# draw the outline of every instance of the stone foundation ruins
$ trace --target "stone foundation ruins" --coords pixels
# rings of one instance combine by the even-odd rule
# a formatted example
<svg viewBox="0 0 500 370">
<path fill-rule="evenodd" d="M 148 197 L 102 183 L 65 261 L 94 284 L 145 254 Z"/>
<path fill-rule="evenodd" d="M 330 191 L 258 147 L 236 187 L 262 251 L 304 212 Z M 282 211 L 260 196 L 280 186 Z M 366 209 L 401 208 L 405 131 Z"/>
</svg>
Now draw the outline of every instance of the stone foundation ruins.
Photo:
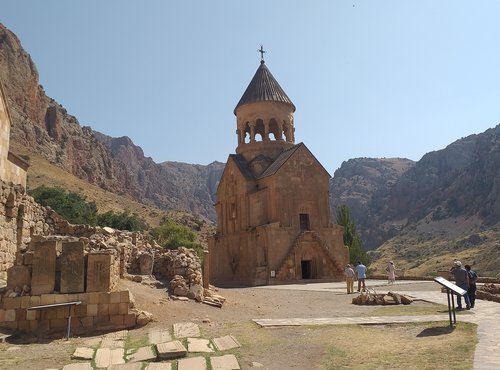
<svg viewBox="0 0 500 370">
<path fill-rule="evenodd" d="M 185 281 L 190 290 L 200 291 L 203 298 L 201 264 L 195 252 L 184 248 L 174 251 L 166 250 L 148 241 L 145 235 L 136 232 L 120 231 L 114 229 L 70 224 L 51 209 L 37 204 L 24 190 L 22 186 L 1 182 L 0 205 L 0 277 L 7 280 L 7 286 L 0 291 L 0 327 L 31 332 L 48 333 L 66 330 L 71 315 L 71 333 L 79 333 L 98 328 L 102 330 L 128 328 L 148 322 L 148 315 L 133 309 L 133 299 L 128 290 L 118 291 L 119 279 L 129 274 L 155 275 L 157 279 L 169 281 L 178 276 Z"/>
</svg>

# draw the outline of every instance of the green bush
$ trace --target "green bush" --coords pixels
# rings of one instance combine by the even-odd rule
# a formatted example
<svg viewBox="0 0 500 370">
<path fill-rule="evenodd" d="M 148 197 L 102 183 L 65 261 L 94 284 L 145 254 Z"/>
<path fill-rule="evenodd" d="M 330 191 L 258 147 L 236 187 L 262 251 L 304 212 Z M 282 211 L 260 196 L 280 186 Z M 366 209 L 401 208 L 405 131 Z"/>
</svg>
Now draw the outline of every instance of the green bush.
<svg viewBox="0 0 500 370">
<path fill-rule="evenodd" d="M 93 226 L 96 225 L 97 209 L 95 202 L 86 202 L 84 197 L 72 192 L 67 192 L 63 189 L 58 187 L 47 187 L 42 185 L 30 191 L 29 194 L 41 205 L 50 207 L 69 222 L 73 224 L 88 224 Z"/>
<path fill-rule="evenodd" d="M 97 214 L 97 225 L 102 226 L 106 226 L 121 230 L 138 231 L 144 230 L 148 227 L 145 222 L 135 214 L 131 214 L 127 211 L 123 211 L 122 213 L 116 213 L 112 211 L 109 211 L 102 214 Z"/>
<path fill-rule="evenodd" d="M 203 258 L 203 248 L 200 244 L 196 242 L 196 234 L 188 228 L 170 221 L 168 221 L 153 229 L 151 233 L 153 239 L 160 245 L 165 248 L 173 250 L 183 247 L 194 249 L 202 262 Z"/>
</svg>

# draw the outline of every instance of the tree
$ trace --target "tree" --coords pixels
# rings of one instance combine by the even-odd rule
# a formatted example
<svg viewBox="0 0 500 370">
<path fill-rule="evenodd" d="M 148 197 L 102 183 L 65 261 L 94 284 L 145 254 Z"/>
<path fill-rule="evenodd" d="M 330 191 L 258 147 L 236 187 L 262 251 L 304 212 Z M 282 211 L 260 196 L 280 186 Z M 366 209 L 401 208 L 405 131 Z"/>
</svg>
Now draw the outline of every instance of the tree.
<svg viewBox="0 0 500 370">
<path fill-rule="evenodd" d="M 351 263 L 354 263 L 361 260 L 366 266 L 369 262 L 369 258 L 367 254 L 362 247 L 362 242 L 360 237 L 356 229 L 356 225 L 351 218 L 347 205 L 339 205 L 337 208 L 337 223 L 344 227 L 344 231 L 343 238 L 344 244 L 349 247 L 349 255 Z"/>
<path fill-rule="evenodd" d="M 147 228 L 147 224 L 139 217 L 135 214 L 132 214 L 128 211 L 124 211 L 120 213 L 116 213 L 112 211 L 109 211 L 102 214 L 97 214 L 97 225 L 102 226 L 106 226 L 121 230 L 138 231 L 143 230 Z"/>
</svg>

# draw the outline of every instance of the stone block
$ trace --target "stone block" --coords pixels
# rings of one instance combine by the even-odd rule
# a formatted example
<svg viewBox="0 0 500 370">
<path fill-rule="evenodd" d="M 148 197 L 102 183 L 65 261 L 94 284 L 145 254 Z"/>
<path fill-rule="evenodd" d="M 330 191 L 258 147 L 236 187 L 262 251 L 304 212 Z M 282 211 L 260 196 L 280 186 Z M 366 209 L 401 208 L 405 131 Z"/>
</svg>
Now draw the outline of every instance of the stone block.
<svg viewBox="0 0 500 370">
<path fill-rule="evenodd" d="M 30 296 L 30 307 L 37 306 L 41 304 L 41 297 L 39 296 Z"/>
<path fill-rule="evenodd" d="M 85 304 L 82 304 L 74 306 L 73 313 L 73 315 L 71 316 L 78 317 L 83 317 L 87 316 L 87 305 Z"/>
<path fill-rule="evenodd" d="M 29 332 L 30 330 L 29 320 L 28 322 L 27 320 L 21 321 L 17 320 L 18 328 L 18 330 L 25 332 Z"/>
<path fill-rule="evenodd" d="M 3 300 L 3 308 L 7 310 L 20 308 L 21 306 L 21 297 L 17 297 L 13 298 L 4 297 Z"/>
<path fill-rule="evenodd" d="M 90 302 L 90 294 L 93 294 L 91 293 L 79 293 L 81 294 L 77 294 L 77 299 L 75 300 L 81 301 L 81 302 L 86 304 L 90 303 L 94 303 L 95 302 Z M 97 303 L 96 301 L 95 303 Z"/>
<path fill-rule="evenodd" d="M 125 363 L 123 356 L 124 354 L 124 350 L 120 348 L 115 349 L 103 348 L 99 348 L 96 353 L 95 357 L 95 361 L 96 367 L 101 368 L 106 368 L 114 364 L 121 364 Z"/>
<path fill-rule="evenodd" d="M 14 320 L 12 321 L 6 321 L 2 323 L 2 327 L 5 328 L 13 330 L 17 330 L 18 326 L 18 323 Z"/>
<path fill-rule="evenodd" d="M 241 344 L 237 341 L 235 337 L 231 335 L 227 335 L 227 336 L 215 338 L 212 340 L 216 347 L 218 351 L 224 351 L 236 348 L 241 347 Z"/>
<path fill-rule="evenodd" d="M 106 292 L 110 291 L 111 287 L 111 268 L 112 264 L 113 256 L 109 254 L 93 253 L 87 255 L 87 277 L 86 292 Z"/>
<path fill-rule="evenodd" d="M 96 326 L 103 325 L 101 326 L 106 326 L 110 325 L 110 319 L 109 315 L 105 315 L 107 316 L 95 316 L 94 319 L 94 325 Z"/>
<path fill-rule="evenodd" d="M 56 247 L 59 241 L 43 241 L 35 244 L 33 263 L 32 267 L 31 294 L 36 295 L 50 293 L 54 292 L 55 283 L 56 261 Z"/>
<path fill-rule="evenodd" d="M 51 319 L 49 324 L 50 328 L 50 330 L 58 331 L 67 329 L 67 320 L 65 319 L 59 319 L 55 318 L 57 319 Z"/>
<path fill-rule="evenodd" d="M 97 307 L 98 307 L 97 312 L 97 316 L 102 316 L 109 315 L 109 304 L 98 304 Z"/>
<path fill-rule="evenodd" d="M 156 346 L 159 358 L 164 359 L 172 359 L 181 357 L 185 357 L 187 355 L 187 351 L 183 344 L 177 340 L 157 344 Z"/>
<path fill-rule="evenodd" d="M 192 358 L 187 358 L 178 360 L 178 365 L 177 369 L 180 370 L 206 370 L 206 361 L 204 357 L 190 357 Z"/>
<path fill-rule="evenodd" d="M 211 348 L 210 342 L 208 339 L 200 338 L 187 338 L 188 352 L 193 353 L 210 353 L 215 351 Z"/>
<path fill-rule="evenodd" d="M 92 293 L 87 293 L 88 301 L 88 303 L 92 304 L 96 304 L 100 303 L 99 300 L 99 293 L 94 292 Z"/>
<path fill-rule="evenodd" d="M 79 320 L 84 328 L 93 328 L 94 326 L 94 321 L 92 316 L 88 317 L 84 317 L 80 319 Z"/>
<path fill-rule="evenodd" d="M 85 347 L 77 347 L 71 357 L 71 358 L 75 359 L 84 360 L 92 360 L 94 355 L 95 350 L 93 348 Z"/>
<path fill-rule="evenodd" d="M 119 313 L 119 303 L 111 303 L 108 305 L 108 309 L 109 315 L 118 315 Z"/>
<path fill-rule="evenodd" d="M 31 275 L 28 266 L 22 265 L 14 265 L 7 270 L 7 289 L 13 289 L 17 287 L 22 289 L 24 285 L 31 285 Z"/>
<path fill-rule="evenodd" d="M 101 292 L 103 293 L 98 293 L 99 304 L 109 304 L 110 302 L 110 293 L 106 292 Z"/>
<path fill-rule="evenodd" d="M 172 370 L 172 364 L 167 362 L 162 362 L 156 363 L 152 362 L 154 363 L 149 363 L 146 368 L 146 370 Z"/>
<path fill-rule="evenodd" d="M 136 315 L 132 313 L 130 314 L 124 315 L 124 324 L 126 328 L 130 328 L 135 327 L 136 323 Z"/>
<path fill-rule="evenodd" d="M 118 312 L 120 315 L 124 315 L 128 314 L 128 303 L 119 303 L 118 306 Z"/>
<path fill-rule="evenodd" d="M 166 330 L 156 330 L 148 333 L 149 343 L 154 344 L 164 343 L 168 342 L 172 340 L 170 333 Z"/>
<path fill-rule="evenodd" d="M 16 317 L 16 310 L 14 309 L 7 309 L 6 311 L 5 309 L 5 313 L 4 320 L 6 322 L 15 321 Z"/>
<path fill-rule="evenodd" d="M 136 362 L 132 363 L 129 363 L 116 365 L 112 365 L 107 368 L 107 370 L 140 370 L 143 368 L 144 364 L 141 362 Z"/>
<path fill-rule="evenodd" d="M 0 309 L 0 322 L 6 321 L 5 320 L 5 311 L 4 309 Z"/>
<path fill-rule="evenodd" d="M 111 292 L 109 295 L 109 303 L 120 303 L 121 301 L 121 292 Z"/>
<path fill-rule="evenodd" d="M 54 299 L 55 303 L 67 303 L 69 297 L 67 295 L 63 294 L 54 294 Z"/>
<path fill-rule="evenodd" d="M 57 307 L 56 310 L 56 318 L 68 318 L 69 314 L 70 308 L 66 306 L 67 307 Z"/>
<path fill-rule="evenodd" d="M 43 294 L 41 295 L 40 296 L 40 305 L 46 305 L 55 304 L 55 295 L 53 294 Z"/>
<path fill-rule="evenodd" d="M 98 305 L 96 304 L 88 304 L 87 307 L 87 316 L 97 316 L 98 310 Z"/>
<path fill-rule="evenodd" d="M 19 309 L 15 309 L 16 315 L 16 321 L 25 321 L 26 319 L 26 309 L 18 308 Z"/>
<path fill-rule="evenodd" d="M 120 302 L 125 303 L 129 303 L 130 301 L 130 295 L 128 290 L 125 290 L 120 292 Z"/>
<path fill-rule="evenodd" d="M 39 324 L 38 320 L 30 320 L 29 323 L 29 331 L 32 332 L 36 332 L 39 326 Z"/>
<path fill-rule="evenodd" d="M 42 318 L 46 320 L 56 319 L 57 317 L 57 311 L 55 307 L 53 308 L 51 308 L 43 309 L 42 314 Z"/>
<path fill-rule="evenodd" d="M 26 319 L 29 320 L 38 320 L 39 316 L 39 310 L 27 310 L 26 313 Z"/>
<path fill-rule="evenodd" d="M 85 269 L 84 260 L 84 243 L 80 241 L 76 242 L 62 242 L 61 265 L 61 276 L 60 289 L 61 293 L 77 293 L 84 292 L 84 285 L 85 281 L 84 276 L 84 267 Z"/>
<path fill-rule="evenodd" d="M 139 348 L 138 348 L 136 352 L 131 354 L 127 356 L 128 362 L 132 362 L 151 361 L 156 360 L 156 355 L 153 350 L 151 346 L 147 346 Z"/>
<path fill-rule="evenodd" d="M 123 315 L 110 315 L 110 321 L 113 326 L 122 327 L 123 327 L 124 323 L 124 319 Z"/>
<path fill-rule="evenodd" d="M 25 308 L 25 309 L 30 307 L 30 303 L 31 301 L 30 296 L 22 296 L 21 299 L 20 308 Z"/>
<path fill-rule="evenodd" d="M 224 355 L 222 356 L 212 356 L 210 359 L 212 370 L 239 370 L 240 368 L 239 364 L 235 356 L 233 355 Z"/>
<path fill-rule="evenodd" d="M 61 369 L 66 370 L 91 370 L 93 369 L 90 362 L 84 362 L 80 363 L 75 363 L 66 365 Z"/>
</svg>

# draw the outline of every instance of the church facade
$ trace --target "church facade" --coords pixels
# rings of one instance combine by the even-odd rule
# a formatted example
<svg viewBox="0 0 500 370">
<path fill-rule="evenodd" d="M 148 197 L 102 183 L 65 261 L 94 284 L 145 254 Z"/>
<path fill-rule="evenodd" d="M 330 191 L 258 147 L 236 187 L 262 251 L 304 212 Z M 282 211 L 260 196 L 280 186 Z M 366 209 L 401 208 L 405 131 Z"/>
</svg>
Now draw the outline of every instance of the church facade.
<svg viewBox="0 0 500 370">
<path fill-rule="evenodd" d="M 217 216 L 217 232 L 209 241 L 209 257 L 210 283 L 217 285 L 261 285 L 317 279 L 341 280 L 348 260 L 348 249 L 343 243 L 343 227 L 332 223 L 329 204 L 329 174 L 303 143 L 295 144 L 294 112 L 295 107 L 273 76 L 262 59 L 258 69 L 235 109 L 238 145 L 235 154 L 230 154 L 217 190 L 217 201 L 215 205 Z"/>
</svg>

